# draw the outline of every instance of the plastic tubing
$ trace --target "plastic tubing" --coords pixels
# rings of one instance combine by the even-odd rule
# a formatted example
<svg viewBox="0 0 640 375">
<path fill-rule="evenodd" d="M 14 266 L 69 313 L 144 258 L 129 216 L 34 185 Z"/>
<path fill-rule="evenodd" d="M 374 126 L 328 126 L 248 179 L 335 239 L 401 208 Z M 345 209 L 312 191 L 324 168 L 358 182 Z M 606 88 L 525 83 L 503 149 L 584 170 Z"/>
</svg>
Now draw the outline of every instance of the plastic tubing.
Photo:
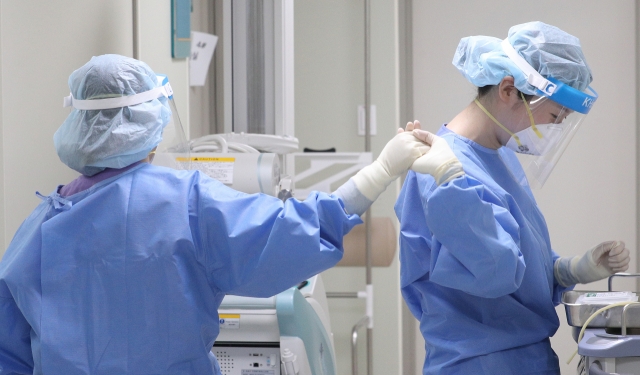
<svg viewBox="0 0 640 375">
<path fill-rule="evenodd" d="M 579 344 L 583 337 L 585 331 L 591 321 L 598 315 L 603 312 L 612 308 L 620 306 L 624 306 L 634 304 L 639 304 L 639 302 L 632 302 L 626 301 L 628 302 L 620 302 L 608 305 L 598 310 L 591 315 L 583 325 L 579 334 L 577 342 Z M 567 361 L 566 363 L 569 364 L 573 359 L 578 352 L 578 348 L 575 351 Z"/>
</svg>

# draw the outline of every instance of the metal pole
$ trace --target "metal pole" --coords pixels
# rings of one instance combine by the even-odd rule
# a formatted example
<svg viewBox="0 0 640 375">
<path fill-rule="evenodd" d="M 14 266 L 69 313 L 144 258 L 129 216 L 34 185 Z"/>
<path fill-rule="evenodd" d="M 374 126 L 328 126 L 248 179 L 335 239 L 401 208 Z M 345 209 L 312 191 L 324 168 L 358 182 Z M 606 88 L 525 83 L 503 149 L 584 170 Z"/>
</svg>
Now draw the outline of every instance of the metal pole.
<svg viewBox="0 0 640 375">
<path fill-rule="evenodd" d="M 358 294 L 358 292 L 327 292 L 326 295 L 327 298 L 360 298 Z"/>
<path fill-rule="evenodd" d="M 373 375 L 373 297 L 372 276 L 371 231 L 371 224 L 372 218 L 370 207 L 366 212 L 367 218 L 365 225 L 366 240 L 365 244 L 366 254 L 366 274 L 367 296 L 367 314 L 368 318 L 367 333 L 367 375 Z M 371 4 L 370 0 L 365 0 L 365 34 L 364 32 L 365 75 L 365 152 L 371 152 L 371 120 L 370 116 L 371 100 L 371 56 L 370 45 Z"/>
<path fill-rule="evenodd" d="M 413 46 L 413 0 L 399 0 L 398 3 L 399 46 L 400 84 L 399 94 L 400 100 L 400 116 L 397 120 L 400 125 L 414 119 L 413 108 L 413 56 L 412 52 Z M 415 357 L 416 353 L 416 337 L 418 332 L 417 321 L 409 309 L 406 303 L 402 303 L 401 313 L 402 321 L 402 374 L 416 374 L 417 372 Z M 405 181 L 406 173 L 401 177 L 401 181 Z"/>
<path fill-rule="evenodd" d="M 352 331 L 351 349 L 352 353 L 352 375 L 358 375 L 358 369 L 357 350 L 358 334 L 358 330 L 363 326 L 368 323 L 368 317 L 366 316 L 359 320 L 353 328 Z"/>
<path fill-rule="evenodd" d="M 636 72 L 636 148 L 636 217 L 637 223 L 640 222 L 640 174 L 638 171 L 638 167 L 640 167 L 640 131 L 638 131 L 640 124 L 640 67 L 638 63 L 640 60 L 640 1 L 636 0 L 635 3 L 635 32 L 636 42 L 635 46 L 636 50 Z M 636 271 L 640 272 L 640 257 L 637 255 L 640 254 L 640 232 L 640 226 L 636 225 L 636 265 Z M 640 278 L 636 284 L 637 290 L 640 290 Z"/>
<path fill-rule="evenodd" d="M 371 77 L 370 72 L 370 0 L 365 0 L 365 22 L 364 45 L 364 51 L 365 57 L 364 61 L 365 83 L 364 91 L 365 97 L 365 138 L 364 136 L 365 144 L 365 152 L 371 152 L 370 116 L 370 93 L 371 95 L 370 80 Z"/>
<path fill-rule="evenodd" d="M 133 59 L 139 59 L 139 39 L 138 16 L 138 0 L 132 0 L 132 26 L 133 48 Z"/>
<path fill-rule="evenodd" d="M 636 280 L 640 280 L 640 273 L 617 273 L 610 276 L 609 275 L 608 282 L 608 290 L 609 292 L 613 291 L 612 287 L 613 279 L 616 278 L 630 278 L 632 277 L 638 279 Z"/>
</svg>

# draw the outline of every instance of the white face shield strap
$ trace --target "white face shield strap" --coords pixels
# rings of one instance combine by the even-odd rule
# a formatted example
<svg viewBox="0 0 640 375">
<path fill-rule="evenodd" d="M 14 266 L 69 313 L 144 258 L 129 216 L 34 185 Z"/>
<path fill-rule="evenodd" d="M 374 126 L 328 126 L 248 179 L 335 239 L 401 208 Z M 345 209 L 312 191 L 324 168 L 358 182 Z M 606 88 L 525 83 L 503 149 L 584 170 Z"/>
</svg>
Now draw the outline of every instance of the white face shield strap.
<svg viewBox="0 0 640 375">
<path fill-rule="evenodd" d="M 551 82 L 538 73 L 522 56 L 520 56 L 507 39 L 504 39 L 501 44 L 504 51 L 507 55 L 527 77 L 527 82 L 545 94 L 551 96 L 555 91 L 557 85 Z"/>
<path fill-rule="evenodd" d="M 579 113 L 586 114 L 590 111 L 599 95 L 589 86 L 588 88 L 591 93 L 589 94 L 576 89 L 552 77 L 545 78 L 541 75 L 519 54 L 516 51 L 506 38 L 501 43 L 502 48 L 506 54 L 527 77 L 527 82 L 540 91 L 535 94 L 541 96 L 546 96 L 561 105 Z"/>
<path fill-rule="evenodd" d="M 105 99 L 83 100 L 75 99 L 72 94 L 63 98 L 63 107 L 73 107 L 79 110 L 98 110 L 118 108 L 137 105 L 146 102 L 156 99 L 162 96 L 167 98 L 171 98 L 173 94 L 172 88 L 167 81 L 165 84 L 148 91 L 133 95 Z"/>
</svg>

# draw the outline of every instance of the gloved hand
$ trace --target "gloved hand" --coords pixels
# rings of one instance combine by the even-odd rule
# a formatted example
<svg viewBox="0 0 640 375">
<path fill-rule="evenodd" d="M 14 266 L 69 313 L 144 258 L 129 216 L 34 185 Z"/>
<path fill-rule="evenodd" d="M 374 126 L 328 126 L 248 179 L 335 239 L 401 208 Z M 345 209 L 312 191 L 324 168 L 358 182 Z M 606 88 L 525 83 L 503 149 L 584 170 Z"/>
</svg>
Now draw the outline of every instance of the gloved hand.
<svg viewBox="0 0 640 375">
<path fill-rule="evenodd" d="M 603 279 L 618 272 L 627 271 L 630 260 L 630 251 L 625 247 L 625 243 L 621 241 L 608 241 L 600 244 L 589 250 L 582 256 L 577 256 L 566 258 L 559 258 L 554 265 L 554 274 L 559 284 L 563 286 L 570 286 L 579 283 L 584 284 Z"/>
<path fill-rule="evenodd" d="M 462 165 L 453 152 L 446 141 L 442 138 L 425 130 L 421 130 L 418 122 L 416 120 L 417 126 L 413 131 L 414 136 L 431 146 L 430 151 L 416 160 L 410 168 L 418 173 L 429 174 L 433 176 L 438 186 L 450 181 L 457 177 L 465 175 Z"/>
<path fill-rule="evenodd" d="M 388 185 L 403 173 L 407 171 L 414 161 L 429 150 L 429 146 L 424 143 L 414 136 L 411 132 L 414 128 L 412 123 L 408 123 L 407 132 L 400 128 L 397 135 L 386 144 L 379 156 L 372 164 L 360 170 L 352 179 L 360 193 L 365 197 L 371 201 L 375 201 L 380 194 L 385 191 Z M 408 124 L 412 124 L 410 128 Z"/>
</svg>

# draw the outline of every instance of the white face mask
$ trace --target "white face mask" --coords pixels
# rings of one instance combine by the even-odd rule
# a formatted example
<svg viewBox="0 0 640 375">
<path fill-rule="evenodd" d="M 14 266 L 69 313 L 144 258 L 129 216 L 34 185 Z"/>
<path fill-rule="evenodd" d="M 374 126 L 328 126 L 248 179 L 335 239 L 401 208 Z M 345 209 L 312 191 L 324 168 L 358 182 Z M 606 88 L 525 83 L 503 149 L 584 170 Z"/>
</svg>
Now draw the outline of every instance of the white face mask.
<svg viewBox="0 0 640 375">
<path fill-rule="evenodd" d="M 533 155 L 542 155 L 552 149 L 563 135 L 559 124 L 548 124 L 536 125 L 534 121 L 532 113 L 522 93 L 520 93 L 530 119 L 531 126 L 516 133 L 512 132 L 503 125 L 492 115 L 484 107 L 476 98 L 475 102 L 479 108 L 499 126 L 511 136 L 505 147 L 506 147 L 518 153 Z"/>
<path fill-rule="evenodd" d="M 540 125 L 536 125 L 537 131 L 542 135 L 541 139 L 532 127 L 529 127 L 512 135 L 505 147 L 519 153 L 533 155 L 542 155 L 544 154 L 554 147 L 561 137 L 562 133 L 560 126 L 557 124 L 544 124 Z"/>
</svg>

